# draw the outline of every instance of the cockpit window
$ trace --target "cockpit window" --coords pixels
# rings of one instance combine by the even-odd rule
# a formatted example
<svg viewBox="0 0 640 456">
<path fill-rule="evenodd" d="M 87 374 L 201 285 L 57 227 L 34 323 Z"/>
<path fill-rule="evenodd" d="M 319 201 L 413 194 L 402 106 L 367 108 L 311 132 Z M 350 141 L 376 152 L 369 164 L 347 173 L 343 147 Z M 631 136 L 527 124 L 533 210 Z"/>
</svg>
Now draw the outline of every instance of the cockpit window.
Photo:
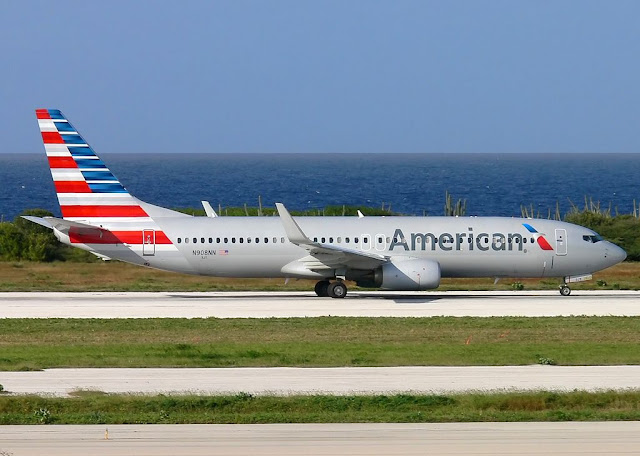
<svg viewBox="0 0 640 456">
<path fill-rule="evenodd" d="M 587 242 L 594 243 L 604 240 L 601 235 L 583 235 L 583 240 Z"/>
</svg>

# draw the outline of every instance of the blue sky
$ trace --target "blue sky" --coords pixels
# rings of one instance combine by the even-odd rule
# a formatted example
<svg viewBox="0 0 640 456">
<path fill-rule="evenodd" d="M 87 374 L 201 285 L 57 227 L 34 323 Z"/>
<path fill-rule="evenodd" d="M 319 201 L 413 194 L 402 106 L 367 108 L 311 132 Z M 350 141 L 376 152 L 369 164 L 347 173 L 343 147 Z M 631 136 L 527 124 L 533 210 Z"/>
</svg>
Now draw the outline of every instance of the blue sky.
<svg viewBox="0 0 640 456">
<path fill-rule="evenodd" d="M 170 2 L 5 0 L 0 2 L 1 116 L 4 136 L 1 152 L 42 152 L 33 109 L 40 107 L 61 109 L 98 152 L 332 153 L 459 152 L 640 152 L 640 2 L 634 1 L 345 1 L 190 1 Z"/>
</svg>

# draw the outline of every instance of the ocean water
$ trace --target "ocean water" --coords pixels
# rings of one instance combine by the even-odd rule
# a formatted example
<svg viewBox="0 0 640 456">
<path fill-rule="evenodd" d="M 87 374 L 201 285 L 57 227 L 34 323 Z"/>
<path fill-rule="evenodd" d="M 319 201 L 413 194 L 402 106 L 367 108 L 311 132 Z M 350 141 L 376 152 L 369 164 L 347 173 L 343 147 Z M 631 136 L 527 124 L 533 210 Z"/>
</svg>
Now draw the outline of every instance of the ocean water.
<svg viewBox="0 0 640 456">
<path fill-rule="evenodd" d="M 167 207 L 200 207 L 200 200 L 208 200 L 214 206 L 256 206 L 260 194 L 265 207 L 281 201 L 291 209 L 319 208 L 329 205 L 363 205 L 380 207 L 383 202 L 395 211 L 409 215 L 442 215 L 446 189 L 456 198 L 467 199 L 467 215 L 521 216 L 521 204 L 532 205 L 545 215 L 559 203 L 563 213 L 571 207 L 570 200 L 582 207 L 585 194 L 607 206 L 611 203 L 620 213 L 631 213 L 634 198 L 640 203 L 640 154 L 298 154 L 100 154 L 104 162 L 132 194 L 145 201 Z M 60 214 L 45 155 L 39 154 L 0 154 L 0 218 L 11 219 L 26 208 L 42 208 Z"/>
</svg>

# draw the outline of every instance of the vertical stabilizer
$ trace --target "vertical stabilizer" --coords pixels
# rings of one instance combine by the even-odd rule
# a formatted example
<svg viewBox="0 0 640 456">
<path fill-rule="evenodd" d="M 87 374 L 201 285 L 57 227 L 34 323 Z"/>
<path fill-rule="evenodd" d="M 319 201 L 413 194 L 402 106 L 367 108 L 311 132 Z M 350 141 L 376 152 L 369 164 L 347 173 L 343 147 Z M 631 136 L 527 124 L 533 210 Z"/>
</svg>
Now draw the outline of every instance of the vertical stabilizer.
<svg viewBox="0 0 640 456">
<path fill-rule="evenodd" d="M 62 214 L 64 219 L 82 221 L 93 223 L 112 222 L 137 220 L 143 222 L 153 216 L 183 215 L 176 212 L 145 203 L 133 197 L 110 171 L 86 141 L 58 109 L 37 109 L 36 114 Z"/>
</svg>

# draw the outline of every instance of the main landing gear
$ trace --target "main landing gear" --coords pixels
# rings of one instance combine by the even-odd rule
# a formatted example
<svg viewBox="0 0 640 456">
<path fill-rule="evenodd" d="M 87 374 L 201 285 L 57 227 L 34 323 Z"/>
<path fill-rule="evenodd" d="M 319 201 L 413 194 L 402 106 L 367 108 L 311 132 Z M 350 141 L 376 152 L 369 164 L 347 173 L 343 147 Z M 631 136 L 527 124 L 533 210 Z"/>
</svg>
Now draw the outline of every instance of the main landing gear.
<svg viewBox="0 0 640 456">
<path fill-rule="evenodd" d="M 565 283 L 560 286 L 560 294 L 563 296 L 569 296 L 571 292 L 571 290 L 569 286 Z"/>
<path fill-rule="evenodd" d="M 320 297 L 343 298 L 347 295 L 347 288 L 345 284 L 341 281 L 331 282 L 325 280 L 317 282 L 315 286 L 315 293 Z"/>
</svg>

